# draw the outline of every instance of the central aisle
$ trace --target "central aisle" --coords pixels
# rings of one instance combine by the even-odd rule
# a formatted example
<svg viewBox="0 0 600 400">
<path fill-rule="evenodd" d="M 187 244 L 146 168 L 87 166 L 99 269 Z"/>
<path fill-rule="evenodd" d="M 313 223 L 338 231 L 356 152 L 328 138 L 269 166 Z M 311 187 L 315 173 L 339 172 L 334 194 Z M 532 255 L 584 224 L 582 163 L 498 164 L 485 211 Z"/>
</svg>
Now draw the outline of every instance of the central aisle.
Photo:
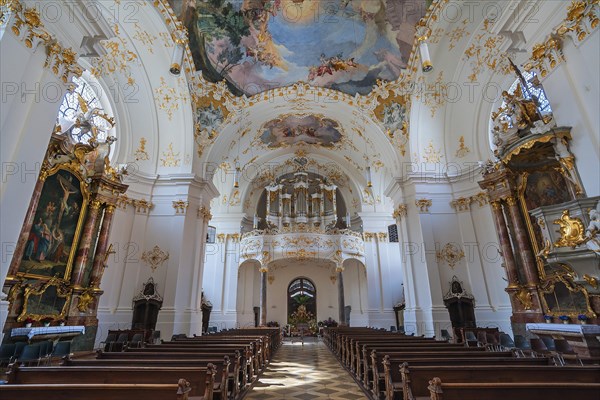
<svg viewBox="0 0 600 400">
<path fill-rule="evenodd" d="M 270 399 L 297 399 L 306 400 L 339 399 L 350 400 L 367 398 L 351 377 L 342 367 L 322 342 L 318 341 L 314 338 L 306 338 L 303 346 L 299 340 L 292 343 L 286 340 L 277 352 L 267 368 L 253 388 L 245 398 L 249 400 Z"/>
</svg>

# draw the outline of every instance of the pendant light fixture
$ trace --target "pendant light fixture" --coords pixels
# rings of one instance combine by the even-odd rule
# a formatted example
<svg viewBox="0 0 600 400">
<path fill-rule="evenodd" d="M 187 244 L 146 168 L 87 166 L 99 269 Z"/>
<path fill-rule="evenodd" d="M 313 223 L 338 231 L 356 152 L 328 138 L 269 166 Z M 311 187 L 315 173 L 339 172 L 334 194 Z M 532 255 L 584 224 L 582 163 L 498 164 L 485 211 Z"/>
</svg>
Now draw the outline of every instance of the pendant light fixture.
<svg viewBox="0 0 600 400">
<path fill-rule="evenodd" d="M 185 45 L 188 39 L 187 34 L 187 29 L 183 26 L 173 32 L 173 38 L 175 45 L 173 51 L 170 67 L 170 72 L 174 75 L 180 75 L 183 63 L 184 56 L 185 50 Z"/>
<path fill-rule="evenodd" d="M 416 33 L 419 46 L 419 52 L 420 54 L 422 71 L 426 73 L 433 70 L 433 66 L 430 55 L 427 41 L 431 34 L 431 29 L 423 24 L 418 24 Z"/>
</svg>

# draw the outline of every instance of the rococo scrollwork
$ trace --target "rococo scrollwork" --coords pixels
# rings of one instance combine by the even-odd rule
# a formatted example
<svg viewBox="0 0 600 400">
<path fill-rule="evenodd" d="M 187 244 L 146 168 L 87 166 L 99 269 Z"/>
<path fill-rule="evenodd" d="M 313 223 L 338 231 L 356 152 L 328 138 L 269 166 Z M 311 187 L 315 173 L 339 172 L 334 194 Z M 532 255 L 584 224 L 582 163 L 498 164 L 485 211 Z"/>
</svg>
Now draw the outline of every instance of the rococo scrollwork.
<svg viewBox="0 0 600 400">
<path fill-rule="evenodd" d="M 16 321 L 22 321 L 28 318 L 38 321 L 46 317 L 50 317 L 54 319 L 62 319 L 66 315 L 72 294 L 72 288 L 70 288 L 67 282 L 57 277 L 53 277 L 46 282 L 40 281 L 36 283 L 27 285 L 24 291 L 24 298 L 22 310 Z"/>
<path fill-rule="evenodd" d="M 560 218 L 555 220 L 553 222 L 561 227 L 559 229 L 561 237 L 554 244 L 554 246 L 561 247 L 575 247 L 586 241 L 584 237 L 584 226 L 582 222 L 579 218 L 572 218 L 569 214 L 569 210 L 564 210 Z"/>
</svg>

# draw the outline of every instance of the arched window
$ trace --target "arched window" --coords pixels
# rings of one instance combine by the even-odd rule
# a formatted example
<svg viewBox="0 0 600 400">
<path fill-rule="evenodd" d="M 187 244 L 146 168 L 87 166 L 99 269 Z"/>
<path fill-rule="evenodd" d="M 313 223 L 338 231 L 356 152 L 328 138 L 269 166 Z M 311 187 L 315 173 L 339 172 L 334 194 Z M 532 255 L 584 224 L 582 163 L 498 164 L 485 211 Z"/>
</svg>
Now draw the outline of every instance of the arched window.
<svg viewBox="0 0 600 400">
<path fill-rule="evenodd" d="M 88 143 L 89 139 L 93 136 L 92 130 L 84 126 L 79 127 L 74 125 L 78 119 L 81 120 L 90 118 L 93 124 L 97 129 L 97 140 L 101 142 L 105 140 L 113 127 L 111 123 L 107 120 L 105 110 L 97 94 L 101 87 L 95 87 L 82 77 L 73 77 L 72 81 L 72 85 L 65 95 L 59 110 L 57 121 L 63 127 L 67 126 L 70 127 L 69 133 L 74 141 L 80 143 Z"/>
<path fill-rule="evenodd" d="M 537 76 L 534 72 L 523 71 L 522 74 L 525 84 L 521 84 L 523 83 L 521 79 L 516 79 L 513 83 L 508 91 L 509 94 L 514 94 L 520 84 L 521 86 L 522 97 L 527 100 L 532 100 L 536 101 L 539 110 L 541 114 L 547 114 L 552 113 L 552 110 L 544 89 Z M 503 102 L 502 107 L 506 107 L 506 102 Z"/>
<path fill-rule="evenodd" d="M 540 119 L 542 123 L 547 124 L 552 121 L 552 110 L 547 96 L 542 85 L 537 76 L 534 72 L 522 71 L 518 71 L 519 76 L 512 84 L 508 90 L 502 92 L 502 102 L 497 110 L 492 112 L 490 118 L 490 146 L 498 156 L 510 141 L 515 139 L 515 135 L 518 129 L 523 129 L 531 120 L 536 121 Z"/>
<path fill-rule="evenodd" d="M 312 314 L 313 318 L 316 318 L 316 289 L 314 283 L 306 278 L 300 277 L 293 280 L 288 287 L 288 318 L 295 312 L 297 311 L 300 306 L 304 306 L 308 313 Z"/>
</svg>

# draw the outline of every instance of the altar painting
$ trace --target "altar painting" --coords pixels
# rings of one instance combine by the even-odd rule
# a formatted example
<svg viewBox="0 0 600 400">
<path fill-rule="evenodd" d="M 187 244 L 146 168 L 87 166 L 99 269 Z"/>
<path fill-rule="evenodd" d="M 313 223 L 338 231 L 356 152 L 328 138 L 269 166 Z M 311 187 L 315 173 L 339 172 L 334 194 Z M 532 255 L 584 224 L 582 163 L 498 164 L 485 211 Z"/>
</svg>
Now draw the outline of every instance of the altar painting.
<svg viewBox="0 0 600 400">
<path fill-rule="evenodd" d="M 526 178 L 526 184 L 523 195 L 526 214 L 530 211 L 542 206 L 546 206 L 563 203 L 572 200 L 572 197 L 564 177 L 559 171 L 550 170 L 536 172 L 529 174 Z M 534 217 L 529 214 L 530 224 L 533 230 L 538 251 L 544 247 L 541 231 Z"/>
<path fill-rule="evenodd" d="M 174 12 L 188 29 L 190 49 L 197 69 L 202 71 L 204 77 L 214 82 L 225 79 L 235 93 L 250 95 L 301 81 L 317 86 L 339 90 L 351 95 L 369 93 L 378 80 L 396 81 L 406 68 L 414 40 L 416 25 L 426 12 L 431 0 L 333 0 L 329 1 L 305 0 L 168 0 Z"/>
<path fill-rule="evenodd" d="M 32 227 L 28 235 L 24 253 L 18 271 L 29 276 L 46 277 L 65 277 L 69 272 L 73 259 L 77 243 L 79 227 L 82 223 L 85 212 L 84 197 L 82 190 L 82 183 L 78 177 L 69 171 L 60 169 L 54 174 L 47 177 L 44 184 L 35 214 Z"/>
<path fill-rule="evenodd" d="M 260 139 L 263 144 L 270 148 L 278 148 L 293 145 L 301 142 L 331 148 L 342 139 L 342 135 L 339 123 L 331 119 L 311 115 L 307 116 L 287 116 L 270 121 L 263 125 L 261 132 Z"/>
</svg>

